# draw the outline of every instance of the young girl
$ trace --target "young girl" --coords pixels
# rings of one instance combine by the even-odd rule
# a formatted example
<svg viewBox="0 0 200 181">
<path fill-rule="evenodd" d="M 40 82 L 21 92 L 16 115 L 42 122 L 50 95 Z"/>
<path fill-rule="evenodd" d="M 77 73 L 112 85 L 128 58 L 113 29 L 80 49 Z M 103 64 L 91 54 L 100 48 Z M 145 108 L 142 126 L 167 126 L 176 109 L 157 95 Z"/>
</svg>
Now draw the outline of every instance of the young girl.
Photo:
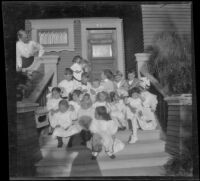
<svg viewBox="0 0 200 181">
<path fill-rule="evenodd" d="M 128 96 L 128 89 L 129 87 L 127 81 L 123 78 L 123 74 L 119 71 L 117 71 L 115 75 L 115 84 L 117 88 L 117 93 L 118 91 L 119 96 Z"/>
<path fill-rule="evenodd" d="M 63 99 L 60 97 L 61 91 L 61 89 L 57 87 L 53 87 L 55 88 L 52 88 L 51 92 L 47 97 L 47 104 L 46 106 L 48 111 L 49 111 L 48 115 L 50 126 L 50 135 L 52 131 L 52 129 L 51 131 L 52 123 L 52 117 L 55 113 L 59 111 L 59 102 Z"/>
<path fill-rule="evenodd" d="M 99 92 L 96 97 L 96 101 L 93 105 L 93 107 L 94 109 L 99 106 L 105 106 L 107 109 L 108 111 L 108 107 L 109 95 L 107 92 L 103 91 L 101 92 Z"/>
<path fill-rule="evenodd" d="M 129 90 L 130 90 L 135 87 L 138 87 L 140 83 L 139 79 L 135 78 L 135 71 L 134 70 L 130 70 L 128 73 L 128 82 Z"/>
<path fill-rule="evenodd" d="M 73 106 L 75 112 L 78 116 L 78 112 L 80 108 L 80 103 L 82 96 L 82 91 L 80 90 L 74 90 L 71 95 L 69 102 L 69 104 Z"/>
<path fill-rule="evenodd" d="M 156 128 L 157 126 L 157 119 L 155 113 L 158 102 L 157 100 L 157 96 L 149 92 L 148 89 L 150 85 L 150 81 L 145 77 L 143 78 L 141 78 L 141 88 L 140 86 L 141 93 L 141 97 L 143 101 L 142 103 L 143 107 L 143 112 L 144 118 L 148 123 L 149 121 L 148 128 L 148 129 L 152 129 L 152 130 Z"/>
<path fill-rule="evenodd" d="M 125 103 L 124 105 L 124 101 L 121 99 L 120 98 L 117 92 L 111 92 L 110 95 L 111 102 L 109 104 L 108 102 L 109 112 L 110 114 L 112 119 L 115 120 L 117 120 L 118 124 L 120 130 L 124 130 L 127 127 L 126 112 L 127 109 Z"/>
<path fill-rule="evenodd" d="M 83 69 L 81 64 L 82 58 L 82 57 L 78 55 L 74 57 L 72 61 L 73 62 L 73 66 L 72 64 L 71 69 L 72 69 L 74 78 L 78 81 L 81 81 L 81 76 L 83 72 Z"/>
<path fill-rule="evenodd" d="M 100 85 L 100 80 L 98 79 L 94 79 L 92 82 L 90 92 L 92 100 L 94 103 L 96 101 L 96 97 L 98 93 L 103 91 L 103 86 Z"/>
<path fill-rule="evenodd" d="M 97 134 L 100 138 L 99 140 L 104 147 L 106 152 L 111 159 L 113 159 L 115 158 L 113 146 L 114 142 L 114 137 L 113 137 L 116 133 L 118 129 L 118 126 L 116 122 L 112 120 L 107 112 L 106 107 L 102 106 L 95 108 L 95 118 L 92 122 L 89 128 L 90 130 L 93 134 Z M 92 159 L 96 159 L 99 153 L 97 150 L 93 149 L 92 150 Z M 92 144 L 94 146 L 91 148 L 95 148 L 95 145 L 93 144 L 97 144 L 96 142 Z"/>
<path fill-rule="evenodd" d="M 83 72 L 81 76 L 81 80 L 79 89 L 85 93 L 90 93 L 91 85 L 91 83 L 89 81 L 89 74 L 87 72 Z"/>
<path fill-rule="evenodd" d="M 116 87 L 113 81 L 112 82 L 113 78 L 113 74 L 111 70 L 107 69 L 106 68 L 103 72 L 102 70 L 101 77 L 101 84 L 103 88 L 103 90 L 109 93 L 110 92 L 112 92 L 116 90 Z"/>
<path fill-rule="evenodd" d="M 65 75 L 65 80 L 62 80 L 58 85 L 58 87 L 60 87 L 62 91 L 62 98 L 68 98 L 70 93 L 76 89 L 77 89 L 79 85 L 77 81 L 73 79 L 73 72 L 70 68 L 66 68 L 65 71 L 64 77 Z"/>
<path fill-rule="evenodd" d="M 62 138 L 66 138 L 78 133 L 81 131 L 81 127 L 77 124 L 73 123 L 73 121 L 77 119 L 77 117 L 74 111 L 72 111 L 68 108 L 70 107 L 67 100 L 61 100 L 59 103 L 59 112 L 55 113 L 52 118 L 52 127 L 55 128 L 52 135 L 55 139 L 57 136 L 58 142 L 58 146 L 56 147 L 62 147 L 63 143 Z"/>
</svg>

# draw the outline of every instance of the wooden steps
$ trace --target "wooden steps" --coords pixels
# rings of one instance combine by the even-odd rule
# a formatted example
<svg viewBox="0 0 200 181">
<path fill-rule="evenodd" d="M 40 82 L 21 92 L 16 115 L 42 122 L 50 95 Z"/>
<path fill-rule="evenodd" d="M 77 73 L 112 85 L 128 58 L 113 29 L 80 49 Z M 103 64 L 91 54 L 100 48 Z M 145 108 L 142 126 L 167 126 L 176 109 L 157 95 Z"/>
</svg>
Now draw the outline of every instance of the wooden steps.
<svg viewBox="0 0 200 181">
<path fill-rule="evenodd" d="M 138 131 L 138 136 L 139 140 L 134 144 L 128 144 L 127 142 L 131 133 L 132 132 L 128 130 L 117 132 L 116 137 L 123 141 L 125 144 L 125 149 L 115 154 L 117 158 L 113 159 L 109 158 L 103 150 L 98 157 L 97 160 L 91 160 L 91 152 L 87 147 L 81 146 L 70 148 L 64 146 L 61 148 L 57 148 L 57 140 L 52 138 L 51 136 L 43 137 L 41 143 L 42 146 L 41 151 L 44 159 L 35 164 L 37 172 L 37 177 L 58 177 L 81 176 L 159 176 L 164 174 L 162 166 L 166 163 L 169 158 L 169 154 L 165 153 L 165 142 L 159 139 L 160 135 L 160 130 L 146 131 Z"/>
</svg>

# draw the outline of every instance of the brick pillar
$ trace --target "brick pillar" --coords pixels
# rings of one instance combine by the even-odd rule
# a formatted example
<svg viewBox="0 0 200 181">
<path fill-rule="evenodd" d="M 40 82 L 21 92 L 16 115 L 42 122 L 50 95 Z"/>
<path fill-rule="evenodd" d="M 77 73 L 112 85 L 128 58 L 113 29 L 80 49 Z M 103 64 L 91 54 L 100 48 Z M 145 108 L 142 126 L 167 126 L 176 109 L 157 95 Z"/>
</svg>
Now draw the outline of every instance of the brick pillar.
<svg viewBox="0 0 200 181">
<path fill-rule="evenodd" d="M 164 99 L 167 101 L 168 107 L 167 129 L 167 135 L 166 148 L 165 148 L 168 153 L 173 154 L 180 154 L 184 149 L 183 140 L 188 137 L 192 135 L 192 101 L 190 93 L 188 96 L 189 97 L 179 96 L 168 97 Z"/>
<path fill-rule="evenodd" d="M 17 172 L 16 176 L 18 177 L 25 176 L 34 176 L 35 174 L 35 169 L 34 164 L 41 159 L 42 159 L 42 155 L 40 151 L 39 142 L 39 138 L 36 127 L 35 116 L 35 109 L 37 108 L 38 104 L 34 103 L 29 103 L 17 102 L 17 150 L 16 148 L 17 156 Z"/>
</svg>

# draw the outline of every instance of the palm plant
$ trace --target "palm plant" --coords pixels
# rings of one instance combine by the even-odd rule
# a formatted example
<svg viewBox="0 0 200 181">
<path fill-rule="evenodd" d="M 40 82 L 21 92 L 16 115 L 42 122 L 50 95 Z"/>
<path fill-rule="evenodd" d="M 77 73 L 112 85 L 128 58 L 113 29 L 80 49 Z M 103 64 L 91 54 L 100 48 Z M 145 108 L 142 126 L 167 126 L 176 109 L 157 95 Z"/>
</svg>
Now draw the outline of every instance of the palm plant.
<svg viewBox="0 0 200 181">
<path fill-rule="evenodd" d="M 173 94 L 191 93 L 192 86 L 191 84 L 192 80 L 191 69 L 191 43 L 186 36 L 180 37 L 177 33 L 173 32 L 169 32 L 165 31 L 157 34 L 154 38 L 153 44 L 146 48 L 145 52 L 151 53 L 150 61 L 148 63 L 148 68 L 151 73 L 156 76 L 156 77 L 167 92 Z"/>
</svg>

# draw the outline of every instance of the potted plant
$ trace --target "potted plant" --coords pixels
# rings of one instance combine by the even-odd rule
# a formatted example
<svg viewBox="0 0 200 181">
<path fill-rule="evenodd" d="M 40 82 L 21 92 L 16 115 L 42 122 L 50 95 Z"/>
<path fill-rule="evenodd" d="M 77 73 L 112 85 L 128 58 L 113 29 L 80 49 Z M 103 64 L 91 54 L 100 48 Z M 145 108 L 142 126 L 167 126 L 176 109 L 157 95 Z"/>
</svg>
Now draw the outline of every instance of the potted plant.
<svg viewBox="0 0 200 181">
<path fill-rule="evenodd" d="M 149 72 L 155 76 L 159 81 L 169 95 L 180 94 L 190 94 L 192 90 L 192 75 L 191 70 L 192 72 L 191 61 L 192 58 L 191 53 L 191 43 L 187 37 L 181 37 L 175 32 L 169 32 L 166 31 L 156 34 L 152 45 L 146 48 L 145 52 L 149 53 L 151 54 L 150 59 L 148 62 L 148 68 Z"/>
</svg>

